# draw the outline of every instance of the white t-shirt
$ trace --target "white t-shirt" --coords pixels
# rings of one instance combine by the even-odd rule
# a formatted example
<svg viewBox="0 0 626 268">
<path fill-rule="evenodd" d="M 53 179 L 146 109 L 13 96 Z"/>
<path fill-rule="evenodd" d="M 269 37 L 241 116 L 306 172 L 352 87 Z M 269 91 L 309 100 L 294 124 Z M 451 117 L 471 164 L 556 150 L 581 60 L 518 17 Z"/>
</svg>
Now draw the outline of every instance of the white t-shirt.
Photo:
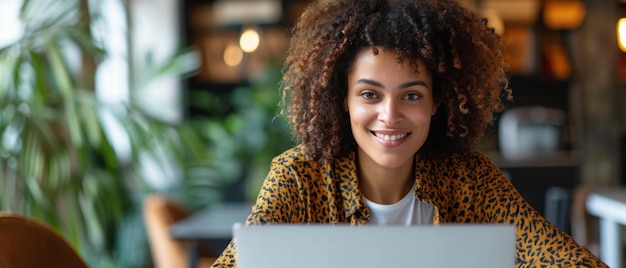
<svg viewBox="0 0 626 268">
<path fill-rule="evenodd" d="M 433 224 L 434 206 L 428 203 L 424 203 L 414 197 L 414 186 L 411 191 L 397 203 L 391 204 L 379 204 L 369 200 L 363 196 L 363 200 L 370 210 L 371 216 L 368 224 L 379 225 L 406 225 L 404 226 L 416 225 Z"/>
</svg>

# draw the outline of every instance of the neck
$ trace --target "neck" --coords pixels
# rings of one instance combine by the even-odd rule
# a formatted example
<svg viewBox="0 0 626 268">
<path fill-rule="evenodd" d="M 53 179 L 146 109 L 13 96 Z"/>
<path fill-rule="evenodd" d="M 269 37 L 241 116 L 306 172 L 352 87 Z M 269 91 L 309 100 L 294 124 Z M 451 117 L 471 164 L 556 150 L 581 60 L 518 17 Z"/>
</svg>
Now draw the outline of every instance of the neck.
<svg viewBox="0 0 626 268">
<path fill-rule="evenodd" d="M 401 166 L 397 168 L 385 168 L 378 165 L 369 158 L 365 157 L 357 157 L 359 186 L 361 193 L 368 199 L 373 202 L 381 204 L 392 204 L 399 201 L 411 190 L 415 180 L 414 173 L 414 158 Z"/>
</svg>

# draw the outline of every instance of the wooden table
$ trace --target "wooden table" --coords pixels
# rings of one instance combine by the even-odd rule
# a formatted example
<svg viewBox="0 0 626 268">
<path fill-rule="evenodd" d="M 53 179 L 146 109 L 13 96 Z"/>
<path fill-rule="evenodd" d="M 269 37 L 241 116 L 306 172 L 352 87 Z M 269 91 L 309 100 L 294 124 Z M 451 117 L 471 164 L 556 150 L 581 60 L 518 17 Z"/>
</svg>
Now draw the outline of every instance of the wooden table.
<svg viewBox="0 0 626 268">
<path fill-rule="evenodd" d="M 589 213 L 600 218 L 600 258 L 610 267 L 624 267 L 622 254 L 623 250 L 622 243 L 622 237 L 620 233 L 620 225 L 626 225 L 626 188 L 618 187 L 613 188 L 601 188 L 593 190 L 587 199 L 586 206 Z"/>
<path fill-rule="evenodd" d="M 229 241 L 232 237 L 232 228 L 235 223 L 243 223 L 249 214 L 254 203 L 222 203 L 194 213 L 188 217 L 174 224 L 170 228 L 170 234 L 172 238 L 187 241 L 189 245 L 188 255 L 189 261 L 189 267 L 197 267 L 198 247 L 198 242 L 203 241 Z"/>
</svg>

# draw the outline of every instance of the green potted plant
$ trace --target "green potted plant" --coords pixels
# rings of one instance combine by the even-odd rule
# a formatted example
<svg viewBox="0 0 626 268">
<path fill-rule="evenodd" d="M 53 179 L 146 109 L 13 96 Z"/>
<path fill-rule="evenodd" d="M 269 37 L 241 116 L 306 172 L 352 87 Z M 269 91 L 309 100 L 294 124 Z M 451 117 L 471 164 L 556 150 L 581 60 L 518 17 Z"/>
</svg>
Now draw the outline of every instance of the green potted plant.
<svg viewBox="0 0 626 268">
<path fill-rule="evenodd" d="M 19 40 L 0 49 L 0 183 L 0 210 L 27 214 L 45 221 L 58 229 L 92 267 L 140 267 L 149 259 L 140 208 L 142 197 L 152 190 L 141 170 L 146 158 L 156 167 L 175 166 L 184 182 L 174 186 L 170 191 L 190 199 L 197 197 L 195 205 L 200 206 L 219 198 L 215 189 L 221 179 L 220 168 L 210 150 L 211 137 L 203 135 L 207 123 L 191 121 L 175 124 L 163 122 L 147 114 L 132 103 L 115 105 L 100 102 L 94 91 L 94 79 L 98 64 L 108 54 L 91 35 L 92 19 L 96 15 L 88 0 L 63 1 L 47 0 L 24 0 L 20 12 L 25 34 Z M 161 74 L 176 75 L 191 72 L 194 66 L 183 62 L 186 57 L 184 53 L 152 69 L 151 78 Z M 128 154 L 124 155 L 114 145 L 115 139 L 112 125 L 117 127 L 115 134 L 123 136 L 128 146 Z"/>
<path fill-rule="evenodd" d="M 267 63 L 261 74 L 224 93 L 213 92 L 209 89 L 191 91 L 190 101 L 189 105 L 210 115 L 205 117 L 205 135 L 216 141 L 224 141 L 217 144 L 215 150 L 219 155 L 220 162 L 230 164 L 222 167 L 221 177 L 226 178 L 222 187 L 231 184 L 238 184 L 235 191 L 239 193 L 241 201 L 254 201 L 262 183 L 269 170 L 272 159 L 293 145 L 291 134 L 288 129 L 285 118 L 281 116 L 279 104 L 281 97 L 279 89 L 282 76 L 280 65 Z"/>
</svg>

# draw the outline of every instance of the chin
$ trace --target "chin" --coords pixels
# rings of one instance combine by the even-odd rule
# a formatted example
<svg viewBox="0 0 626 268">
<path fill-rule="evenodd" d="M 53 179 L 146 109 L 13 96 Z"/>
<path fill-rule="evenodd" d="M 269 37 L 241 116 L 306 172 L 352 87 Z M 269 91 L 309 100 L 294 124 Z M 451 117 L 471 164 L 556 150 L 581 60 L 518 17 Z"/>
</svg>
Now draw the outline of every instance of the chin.
<svg viewBox="0 0 626 268">
<path fill-rule="evenodd" d="M 390 157 L 388 158 L 382 157 L 384 158 L 374 158 L 375 163 L 381 167 L 383 168 L 390 169 L 394 169 L 399 168 L 406 164 L 408 162 L 412 161 L 413 159 L 412 154 L 411 157 L 405 158 Z"/>
</svg>

